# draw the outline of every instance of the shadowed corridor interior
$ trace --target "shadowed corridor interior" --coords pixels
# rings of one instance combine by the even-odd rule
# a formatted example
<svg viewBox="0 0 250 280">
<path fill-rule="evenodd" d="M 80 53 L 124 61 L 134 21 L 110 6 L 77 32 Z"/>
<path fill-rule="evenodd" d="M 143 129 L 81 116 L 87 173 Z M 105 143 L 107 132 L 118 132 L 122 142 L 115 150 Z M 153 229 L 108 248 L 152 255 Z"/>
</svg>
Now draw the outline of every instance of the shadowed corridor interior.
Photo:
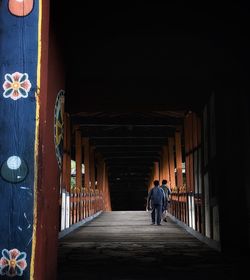
<svg viewBox="0 0 250 280">
<path fill-rule="evenodd" d="M 249 13 L 243 6 L 229 4 L 225 7 L 202 7 L 157 3 L 148 4 L 142 1 L 134 1 L 132 5 L 121 3 L 98 3 L 87 1 L 82 9 L 52 1 L 51 45 L 57 50 L 56 55 L 63 63 L 66 80 L 64 123 L 63 163 L 61 179 L 60 204 L 59 279 L 165 279 L 169 276 L 179 279 L 209 279 L 216 276 L 221 279 L 236 279 L 244 269 L 249 251 L 250 236 L 249 215 L 250 204 L 249 187 L 249 98 L 246 88 L 249 70 L 246 66 L 249 58 L 246 24 Z M 172 191 L 168 222 L 160 228 L 149 226 L 150 218 L 149 213 L 145 212 L 147 195 L 155 179 L 167 179 Z"/>
<path fill-rule="evenodd" d="M 248 272 L 250 248 L 250 105 L 249 84 L 250 68 L 249 11 L 248 3 L 199 3 L 164 1 L 120 1 L 0 0 L 0 213 L 0 279 L 42 280 L 69 279 L 174 279 L 242 279 L 241 273 Z M 150 225 L 153 220 L 146 208 L 148 192 L 152 189 L 154 180 L 166 179 L 171 192 L 167 211 L 168 217 L 161 225 Z"/>
</svg>

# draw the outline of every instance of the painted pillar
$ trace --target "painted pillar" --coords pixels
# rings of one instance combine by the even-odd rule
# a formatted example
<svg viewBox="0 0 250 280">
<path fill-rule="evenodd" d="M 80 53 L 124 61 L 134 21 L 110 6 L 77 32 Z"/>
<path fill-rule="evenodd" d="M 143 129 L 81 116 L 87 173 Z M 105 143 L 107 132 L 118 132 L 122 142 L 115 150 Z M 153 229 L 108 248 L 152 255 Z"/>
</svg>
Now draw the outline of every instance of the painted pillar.
<svg viewBox="0 0 250 280">
<path fill-rule="evenodd" d="M 41 29 L 39 25 L 41 21 L 41 9 L 39 1 L 34 2 L 28 10 L 24 9 L 24 5 L 5 0 L 1 2 L 0 17 L 1 21 L 0 46 L 0 81 L 1 85 L 0 94 L 0 124 L 1 130 L 0 145 L 1 149 L 0 158 L 0 210 L 2 214 L 0 226 L 0 275 L 12 277 L 16 275 L 29 279 L 33 277 L 34 272 L 35 250 L 36 243 L 35 232 L 37 225 L 36 217 L 37 213 L 37 172 L 38 156 L 39 103 L 40 85 L 41 81 L 40 73 L 41 67 L 40 63 L 41 49 L 38 43 L 41 39 Z M 21 259 L 16 264 L 11 265 L 9 262 L 17 258 Z"/>
<path fill-rule="evenodd" d="M 169 183 L 169 162 L 168 149 L 168 145 L 164 145 L 163 148 L 163 179 L 166 179 Z"/>
<path fill-rule="evenodd" d="M 184 140 L 185 148 L 185 165 L 186 183 L 186 189 L 188 193 L 190 189 L 190 176 L 189 165 L 190 167 L 189 160 L 189 155 L 190 151 L 189 144 L 189 139 L 188 134 L 192 132 L 189 131 L 188 124 L 187 116 L 184 120 L 184 136 L 185 142 Z"/>
<path fill-rule="evenodd" d="M 99 199 L 100 199 L 102 193 L 103 185 L 103 175 L 104 161 L 100 154 L 97 154 L 97 187 L 99 195 Z M 103 201 L 99 200 L 98 199 L 98 210 L 103 210 Z"/>
<path fill-rule="evenodd" d="M 81 136 L 81 132 L 80 130 L 76 130 L 75 135 L 75 150 L 76 168 L 76 189 L 78 193 L 81 192 L 82 188 L 82 147 Z"/>
<path fill-rule="evenodd" d="M 149 190 L 153 187 L 154 175 L 154 167 L 151 172 L 151 174 L 149 186 Z"/>
<path fill-rule="evenodd" d="M 106 175 L 105 173 L 106 181 L 106 193 L 107 209 L 105 210 L 109 211 L 112 211 L 111 203 L 110 192 L 109 187 L 108 176 L 108 172 L 106 168 Z"/>
<path fill-rule="evenodd" d="M 112 211 L 111 204 L 110 193 L 109 189 L 108 174 L 108 170 L 107 170 L 105 162 L 103 160 L 103 177 L 102 175 L 103 181 L 102 187 L 103 197 L 103 210 L 106 211 Z"/>
<path fill-rule="evenodd" d="M 63 155 L 62 170 L 61 179 L 60 194 L 61 220 L 60 229 L 63 230 L 68 227 L 69 227 L 70 223 L 70 203 L 71 181 L 71 140 L 70 125 L 70 121 L 69 114 L 65 113 L 64 114 L 64 127 L 63 131 L 64 135 L 63 144 Z M 59 128 L 62 129 L 62 127 Z"/>
<path fill-rule="evenodd" d="M 23 279 L 49 280 L 56 279 L 57 269 L 57 248 L 59 217 L 59 193 L 60 171 L 62 167 L 63 114 L 64 94 L 64 81 L 63 77 L 64 71 L 60 56 L 53 36 L 49 39 L 49 0 L 25 0 L 21 1 L 13 0 L 2 0 L 0 11 L 1 26 L 0 39 L 0 81 L 1 85 L 0 96 L 0 124 L 1 130 L 0 145 L 1 149 L 0 158 L 0 209 L 2 216 L 0 227 L 0 276 L 5 278 L 12 277 Z M 48 60 L 51 64 L 48 69 Z"/>
<path fill-rule="evenodd" d="M 41 75 L 40 106 L 40 115 L 38 155 L 38 178 L 37 201 L 37 226 L 36 233 L 37 239 L 35 260 L 34 273 L 34 279 L 39 280 L 49 280 L 56 279 L 57 271 L 57 253 L 59 225 L 59 196 L 61 177 L 63 153 L 63 132 L 64 98 L 65 76 L 62 56 L 59 51 L 61 47 L 56 40 L 56 35 L 53 30 L 50 31 L 49 46 L 49 55 L 48 57 L 49 67 L 46 63 L 45 55 L 47 51 L 46 44 L 46 36 L 48 36 L 46 29 L 42 31 Z M 43 1 L 43 15 L 42 28 L 44 28 L 48 19 L 49 5 L 50 1 Z"/>
<path fill-rule="evenodd" d="M 95 190 L 95 153 L 94 148 L 92 145 L 90 148 L 90 175 L 91 189 L 94 190 Z"/>
<path fill-rule="evenodd" d="M 102 169 L 103 167 L 101 158 L 98 155 L 97 162 L 97 189 L 101 191 L 102 187 Z"/>
<path fill-rule="evenodd" d="M 183 184 L 182 165 L 182 158 L 181 141 L 181 134 L 180 132 L 176 132 L 175 134 L 175 138 L 176 154 L 176 161 L 177 179 L 177 186 L 178 188 L 182 188 Z"/>
<path fill-rule="evenodd" d="M 105 195 L 106 181 L 106 166 L 105 161 L 103 161 L 103 165 L 102 176 L 102 190 L 104 199 L 105 199 Z"/>
<path fill-rule="evenodd" d="M 107 169 L 105 164 L 104 173 L 104 189 L 103 193 L 104 197 L 104 210 L 107 211 L 108 211 L 108 182 Z"/>
<path fill-rule="evenodd" d="M 64 145 L 63 162 L 62 181 L 63 181 L 62 186 L 69 194 L 71 187 L 71 141 L 70 122 L 70 118 L 68 113 L 65 113 L 64 116 L 64 140 L 63 147 Z"/>
<path fill-rule="evenodd" d="M 196 137 L 194 132 L 196 124 L 195 123 L 195 118 L 194 113 L 190 112 L 189 112 L 186 117 L 184 121 L 185 137 L 185 142 L 186 164 L 186 175 L 187 181 L 188 203 L 188 225 L 194 229 L 196 229 L 195 213 L 195 209 L 194 192 L 195 191 L 194 186 L 194 140 Z M 197 153 L 196 156 L 197 158 Z"/>
<path fill-rule="evenodd" d="M 163 149 L 161 153 L 160 164 L 160 171 L 159 169 L 160 175 L 160 184 L 164 178 L 164 174 L 163 176 L 164 170 L 164 160 Z"/>
<path fill-rule="evenodd" d="M 84 167 L 85 171 L 84 178 L 84 186 L 88 192 L 90 186 L 89 181 L 90 183 L 90 152 L 89 139 L 85 137 L 83 137 L 82 140 L 84 151 Z"/>
<path fill-rule="evenodd" d="M 103 187 L 103 177 L 104 161 L 103 159 L 98 153 L 97 158 L 97 187 L 100 192 L 102 191 Z"/>
<path fill-rule="evenodd" d="M 175 172 L 174 168 L 175 170 L 174 155 L 174 139 L 175 138 L 172 137 L 168 138 L 169 154 L 169 162 L 170 178 L 170 185 L 171 189 L 174 189 L 176 187 L 175 178 Z"/>
<path fill-rule="evenodd" d="M 189 134 L 188 132 L 189 142 L 189 153 L 190 151 L 189 158 L 189 166 L 190 184 L 190 192 L 193 192 L 194 190 L 194 177 L 193 160 L 193 113 L 188 115 L 188 126 Z"/>
<path fill-rule="evenodd" d="M 154 162 L 154 180 L 159 180 L 160 179 L 159 176 L 160 178 L 159 173 L 159 162 Z"/>
</svg>

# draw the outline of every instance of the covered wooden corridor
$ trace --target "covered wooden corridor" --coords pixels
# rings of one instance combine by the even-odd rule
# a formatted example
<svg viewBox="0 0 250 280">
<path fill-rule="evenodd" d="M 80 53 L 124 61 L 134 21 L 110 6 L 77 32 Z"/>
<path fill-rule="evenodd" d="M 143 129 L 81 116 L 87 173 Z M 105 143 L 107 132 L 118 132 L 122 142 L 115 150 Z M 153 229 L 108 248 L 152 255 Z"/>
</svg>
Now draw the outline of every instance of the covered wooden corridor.
<svg viewBox="0 0 250 280">
<path fill-rule="evenodd" d="M 138 279 L 153 279 L 157 280 L 164 279 L 201 279 L 205 280 L 218 279 L 222 280 L 241 279 L 247 263 L 243 259 L 239 262 L 227 256 L 221 254 L 197 239 L 175 223 L 168 216 L 168 223 L 163 223 L 161 227 L 154 225 L 150 225 L 150 213 L 143 211 L 116 211 L 112 212 L 105 212 L 92 221 L 84 225 L 74 232 L 61 239 L 59 245 L 58 280 L 71 279 L 78 280 L 82 279 L 91 280 L 99 279 L 120 280 L 127 279 L 131 280 Z"/>
<path fill-rule="evenodd" d="M 250 254 L 250 159 L 249 32 L 248 28 L 249 10 L 241 3 L 229 3 L 221 9 L 217 6 L 203 7 L 187 2 L 185 6 L 173 1 L 117 1 L 113 4 L 109 1 L 15 0 L 0 0 L 0 133 L 0 279 L 46 280 L 67 279 L 119 279 L 167 279 L 210 279 L 217 275 L 222 279 L 242 279 L 239 275 L 248 265 L 247 258 Z M 167 180 L 172 192 L 169 214 L 173 220 L 160 227 L 150 226 L 149 213 L 145 212 L 147 195 L 155 180 Z"/>
</svg>

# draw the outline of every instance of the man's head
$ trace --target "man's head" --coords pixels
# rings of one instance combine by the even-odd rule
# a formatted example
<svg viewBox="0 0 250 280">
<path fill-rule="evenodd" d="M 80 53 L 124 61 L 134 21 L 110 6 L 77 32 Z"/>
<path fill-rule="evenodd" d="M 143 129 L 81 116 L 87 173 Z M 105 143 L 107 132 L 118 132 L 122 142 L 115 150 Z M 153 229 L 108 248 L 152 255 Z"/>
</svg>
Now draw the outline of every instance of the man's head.
<svg viewBox="0 0 250 280">
<path fill-rule="evenodd" d="M 155 185 L 153 186 L 159 186 L 159 180 L 154 180 L 153 184 Z"/>
<path fill-rule="evenodd" d="M 162 185 L 166 185 L 167 184 L 167 180 L 165 179 L 162 180 Z"/>
</svg>

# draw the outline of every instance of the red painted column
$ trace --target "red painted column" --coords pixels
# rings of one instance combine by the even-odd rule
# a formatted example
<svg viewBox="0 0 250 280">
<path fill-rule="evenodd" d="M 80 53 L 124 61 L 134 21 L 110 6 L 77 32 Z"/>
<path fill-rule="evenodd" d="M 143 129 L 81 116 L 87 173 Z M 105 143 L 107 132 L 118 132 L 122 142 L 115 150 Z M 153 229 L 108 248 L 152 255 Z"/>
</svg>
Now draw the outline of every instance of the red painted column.
<svg viewBox="0 0 250 280">
<path fill-rule="evenodd" d="M 90 175 L 91 189 L 94 190 L 95 190 L 95 151 L 93 146 L 90 146 Z"/>
<path fill-rule="evenodd" d="M 182 188 L 183 184 L 182 164 L 182 156 L 181 139 L 181 134 L 180 132 L 176 132 L 175 134 L 175 138 L 176 156 L 176 161 L 177 179 L 177 185 L 178 189 L 181 188 Z"/>
<path fill-rule="evenodd" d="M 159 180 L 160 179 L 159 168 L 159 162 L 154 162 L 154 180 Z"/>
<path fill-rule="evenodd" d="M 66 189 L 67 192 L 70 192 L 71 186 L 70 179 L 71 181 L 71 139 L 70 122 L 70 118 L 68 113 L 65 113 L 64 116 L 64 147 L 63 162 L 62 181 L 62 187 Z"/>
<path fill-rule="evenodd" d="M 102 168 L 103 170 L 103 164 L 102 159 L 99 154 L 98 156 L 97 154 L 97 188 L 100 192 L 102 189 L 102 185 L 103 181 L 102 180 L 103 172 Z"/>
<path fill-rule="evenodd" d="M 103 162 L 102 177 L 102 189 L 103 195 L 104 195 L 106 187 L 106 165 L 104 160 Z"/>
<path fill-rule="evenodd" d="M 82 140 L 84 152 L 83 154 L 84 156 L 84 167 L 85 171 L 84 178 L 84 186 L 87 192 L 89 191 L 89 189 L 90 183 L 89 185 L 90 179 L 90 150 L 89 139 L 85 137 L 83 137 Z"/>
<path fill-rule="evenodd" d="M 105 169 L 105 189 L 104 193 L 105 207 L 105 211 L 110 211 L 112 210 L 111 205 L 110 193 L 109 189 L 108 174 L 106 167 Z"/>
<path fill-rule="evenodd" d="M 174 139 L 175 138 L 172 137 L 168 138 L 169 154 L 169 162 L 170 178 L 170 185 L 171 189 L 174 189 L 176 187 L 175 176 L 175 172 L 174 168 L 175 170 L 174 155 Z"/>
<path fill-rule="evenodd" d="M 112 211 L 111 198 L 110 194 L 109 181 L 108 183 L 108 211 Z M 108 174 L 107 176 L 107 181 L 108 179 Z"/>
<path fill-rule="evenodd" d="M 188 122 L 189 132 L 188 137 L 189 135 L 189 147 L 190 151 L 189 158 L 189 166 L 190 184 L 190 191 L 193 192 L 194 190 L 194 177 L 193 160 L 193 114 L 190 114 L 188 117 Z"/>
<path fill-rule="evenodd" d="M 57 95 L 60 90 L 65 88 L 65 71 L 60 52 L 61 47 L 56 40 L 52 29 L 49 33 L 50 0 L 40 0 L 39 3 L 42 10 L 41 24 L 40 59 L 41 66 L 40 73 L 40 86 L 38 89 L 38 95 L 40 107 L 39 116 L 37 155 L 37 183 L 36 214 L 37 225 L 33 237 L 33 247 L 34 257 L 32 261 L 31 274 L 29 279 L 42 280 L 53 280 L 57 278 L 57 253 L 59 225 L 59 209 L 60 187 L 60 170 L 56 159 L 54 137 L 54 121 L 55 103 Z"/>
<path fill-rule="evenodd" d="M 184 120 L 184 127 L 185 145 L 185 164 L 186 182 L 186 189 L 188 193 L 190 190 L 190 169 L 189 167 L 190 165 L 189 160 L 190 146 L 189 142 L 190 143 L 188 134 L 192 132 L 189 129 L 188 121 L 188 117 L 187 116 Z"/>
<path fill-rule="evenodd" d="M 105 162 L 104 161 L 103 170 L 103 205 L 104 209 L 102 210 L 107 211 L 108 209 L 107 194 L 108 183 L 107 178 L 107 170 Z"/>
<path fill-rule="evenodd" d="M 163 176 L 164 178 L 162 179 L 166 179 L 169 183 L 170 178 L 169 175 L 169 150 L 168 145 L 164 145 L 163 148 Z"/>
<path fill-rule="evenodd" d="M 148 183 L 148 192 L 149 192 L 153 185 L 153 177 L 154 179 L 153 169 L 152 169 L 150 177 Z"/>
<path fill-rule="evenodd" d="M 77 130 L 76 129 L 75 136 L 75 146 L 76 152 L 75 150 L 76 168 L 76 187 L 77 193 L 80 193 L 82 189 L 82 148 L 81 135 L 81 131 Z"/>
<path fill-rule="evenodd" d="M 161 154 L 159 165 L 159 181 L 161 182 L 163 178 L 163 155 Z"/>
</svg>

